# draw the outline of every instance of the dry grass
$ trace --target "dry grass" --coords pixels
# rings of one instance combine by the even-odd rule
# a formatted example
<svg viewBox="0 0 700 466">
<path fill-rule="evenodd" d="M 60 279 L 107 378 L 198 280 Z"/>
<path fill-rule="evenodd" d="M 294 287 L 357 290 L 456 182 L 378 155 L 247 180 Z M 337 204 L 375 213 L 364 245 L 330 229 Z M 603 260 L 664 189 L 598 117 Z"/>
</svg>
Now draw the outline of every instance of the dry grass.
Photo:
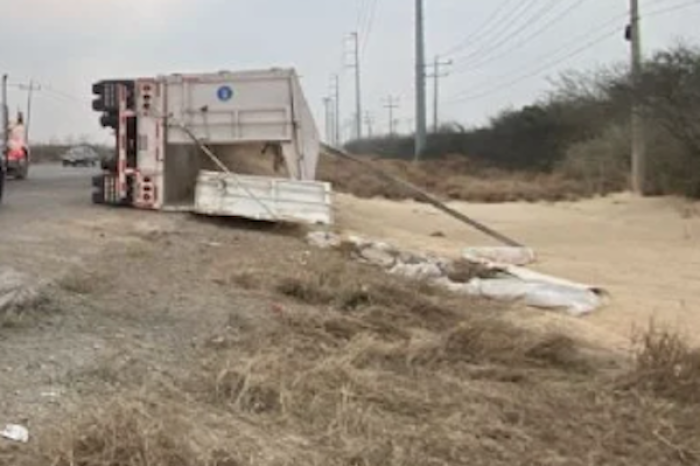
<svg viewBox="0 0 700 466">
<path fill-rule="evenodd" d="M 2 309 L 0 309 L 0 329 L 15 329 L 32 327 L 49 317 L 57 315 L 60 311 L 60 306 L 46 290 L 41 291 L 24 297 L 19 302 L 8 304 Z"/>
<path fill-rule="evenodd" d="M 312 304 L 313 308 L 287 308 L 277 316 L 276 325 L 253 331 L 213 356 L 200 379 L 200 399 L 225 409 L 231 415 L 265 428 L 269 435 L 300 436 L 308 447 L 289 450 L 288 464 L 304 464 L 309 449 L 316 464 L 344 465 L 505 464 L 609 464 L 620 465 L 693 464 L 700 459 L 700 431 L 692 420 L 700 411 L 690 404 L 671 405 L 633 390 L 620 391 L 618 379 L 597 371 L 595 358 L 584 354 L 575 340 L 557 333 L 535 333 L 515 327 L 492 305 L 476 300 L 457 299 L 430 288 L 407 283 L 356 264 L 344 264 L 321 252 L 306 264 L 303 273 L 281 279 L 277 290 L 297 303 Z"/>
<path fill-rule="evenodd" d="M 99 287 L 102 280 L 101 275 L 94 271 L 80 268 L 75 268 L 65 274 L 57 280 L 58 287 L 70 293 L 81 295 L 88 295 L 94 293 Z"/>
<path fill-rule="evenodd" d="M 118 396 L 112 404 L 83 409 L 77 420 L 40 443 L 25 464 L 53 464 L 57 466 L 302 465 L 354 466 L 481 465 L 581 465 L 596 464 L 631 466 L 671 464 L 692 465 L 700 462 L 700 407 L 692 397 L 680 396 L 676 388 L 697 379 L 686 363 L 694 359 L 671 338 L 650 335 L 634 367 L 627 369 L 620 363 L 615 376 L 598 369 L 595 357 L 583 352 L 575 340 L 559 333 L 526 331 L 508 322 L 508 311 L 476 299 L 457 298 L 424 285 L 406 282 L 365 266 L 345 262 L 331 252 L 313 252 L 299 271 L 287 271 L 268 292 L 270 300 L 282 303 L 263 319 L 242 318 L 234 309 L 228 326 L 212 337 L 216 343 L 200 348 L 201 362 L 173 386 L 150 386 L 144 393 Z M 680 364 L 680 376 L 670 378 L 657 371 L 671 364 Z M 667 387 L 648 383 L 664 379 Z M 621 390 L 620 378 L 629 381 Z"/>
<path fill-rule="evenodd" d="M 634 371 L 630 376 L 630 385 L 676 401 L 688 404 L 700 404 L 700 349 L 691 347 L 687 342 L 676 333 L 652 325 L 649 330 L 638 337 Z"/>
<path fill-rule="evenodd" d="M 477 167 L 464 157 L 455 156 L 447 159 L 425 161 L 418 164 L 397 160 L 374 159 L 372 163 L 384 171 L 407 180 L 435 194 L 447 199 L 474 202 L 496 203 L 522 201 L 530 202 L 574 200 L 591 194 L 583 183 L 557 174 L 548 175 L 507 172 Z M 406 199 L 421 200 L 402 188 L 389 184 L 360 166 L 346 161 L 322 156 L 319 168 L 319 178 L 332 182 L 336 190 L 353 194 L 362 198 L 380 197 L 397 200 Z"/>
<path fill-rule="evenodd" d="M 57 466 L 92 465 L 175 466 L 187 466 L 203 464 L 192 440 L 193 430 L 183 419 L 177 416 L 177 411 L 171 412 L 172 406 L 167 410 L 155 403 L 147 404 L 143 402 L 116 400 L 105 407 L 93 406 L 71 426 L 62 430 L 53 438 L 48 438 L 40 455 L 45 456 L 45 463 Z"/>
</svg>

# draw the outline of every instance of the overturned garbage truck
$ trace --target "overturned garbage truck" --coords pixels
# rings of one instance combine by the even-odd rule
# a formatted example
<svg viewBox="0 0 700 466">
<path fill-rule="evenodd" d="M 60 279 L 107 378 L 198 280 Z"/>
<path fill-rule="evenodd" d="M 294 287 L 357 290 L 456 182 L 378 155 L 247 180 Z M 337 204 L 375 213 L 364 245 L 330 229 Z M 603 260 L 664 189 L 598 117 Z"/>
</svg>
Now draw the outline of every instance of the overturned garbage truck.
<svg viewBox="0 0 700 466">
<path fill-rule="evenodd" d="M 267 221 L 286 221 L 325 224 L 332 223 L 331 186 L 315 180 L 320 147 L 318 131 L 294 69 L 272 69 L 267 70 L 200 74 L 176 74 L 151 78 L 104 80 L 93 85 L 93 109 L 102 113 L 100 125 L 114 130 L 116 145 L 114 157 L 102 163 L 103 172 L 94 178 L 93 203 L 129 206 L 143 209 L 185 211 L 214 216 L 234 216 Z"/>
</svg>

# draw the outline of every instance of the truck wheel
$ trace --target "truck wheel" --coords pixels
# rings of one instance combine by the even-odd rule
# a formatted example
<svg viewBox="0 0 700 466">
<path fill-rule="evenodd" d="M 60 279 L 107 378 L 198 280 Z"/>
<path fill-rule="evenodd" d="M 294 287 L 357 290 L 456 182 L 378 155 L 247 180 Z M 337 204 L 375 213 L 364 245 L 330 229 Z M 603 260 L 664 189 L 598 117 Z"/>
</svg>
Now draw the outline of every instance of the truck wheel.
<svg viewBox="0 0 700 466">
<path fill-rule="evenodd" d="M 101 205 L 106 203 L 105 194 L 105 189 L 104 185 L 105 181 L 105 177 L 102 175 L 98 175 L 93 177 L 92 178 L 92 185 L 94 189 L 92 193 L 92 200 L 93 204 Z"/>
<path fill-rule="evenodd" d="M 23 180 L 27 178 L 28 176 L 28 172 L 29 168 L 28 163 L 25 162 L 17 171 L 15 175 L 15 179 L 19 180 Z"/>
<path fill-rule="evenodd" d="M 96 191 L 92 193 L 92 203 L 98 205 L 102 205 L 106 203 L 104 196 L 104 192 L 102 191 Z"/>
</svg>

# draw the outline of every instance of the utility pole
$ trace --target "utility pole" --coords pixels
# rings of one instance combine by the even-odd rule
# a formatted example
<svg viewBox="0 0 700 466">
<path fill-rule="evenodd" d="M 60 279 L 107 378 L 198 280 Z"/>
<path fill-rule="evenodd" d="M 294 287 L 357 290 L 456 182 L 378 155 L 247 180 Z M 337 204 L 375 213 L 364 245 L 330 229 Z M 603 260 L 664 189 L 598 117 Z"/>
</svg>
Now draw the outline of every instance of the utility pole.
<svg viewBox="0 0 700 466">
<path fill-rule="evenodd" d="M 333 135 L 334 133 L 332 125 L 332 116 L 331 111 L 332 99 L 329 97 L 324 97 L 323 102 L 324 102 L 325 120 L 325 138 L 328 143 L 333 144 Z"/>
<path fill-rule="evenodd" d="M 355 87 L 356 97 L 355 119 L 356 133 L 355 135 L 357 139 L 362 139 L 362 116 L 363 118 L 362 107 L 361 80 L 360 47 L 359 32 L 353 32 L 350 36 L 353 46 L 351 52 L 353 56 L 353 62 L 349 67 L 354 69 L 355 73 Z"/>
<path fill-rule="evenodd" d="M 416 88 L 416 114 L 415 151 L 414 158 L 417 162 L 425 150 L 427 139 L 426 108 L 426 92 L 425 53 L 424 30 L 424 4 L 423 0 L 415 0 L 416 54 L 415 72 Z"/>
<path fill-rule="evenodd" d="M 27 105 L 25 121 L 25 140 L 29 142 L 29 134 L 31 118 L 33 93 L 35 91 L 40 91 L 41 87 L 37 85 L 30 79 L 29 85 L 24 85 L 20 84 L 19 89 L 27 91 Z"/>
<path fill-rule="evenodd" d="M 335 133 L 333 138 L 333 142 L 335 146 L 340 147 L 342 144 L 341 128 L 342 126 L 341 121 L 340 104 L 341 106 L 340 97 L 340 78 L 338 74 L 334 74 L 332 78 L 332 89 L 335 106 L 334 116 L 333 121 L 333 128 Z"/>
<path fill-rule="evenodd" d="M 390 136 L 394 136 L 396 132 L 395 127 L 394 110 L 398 108 L 399 104 L 398 102 L 398 98 L 390 95 L 385 101 L 384 106 L 388 110 L 389 126 L 389 132 Z"/>
<path fill-rule="evenodd" d="M 630 23 L 627 36 L 631 46 L 631 78 L 633 93 L 633 103 L 631 119 L 632 187 L 634 192 L 641 195 L 645 194 L 646 162 L 646 147 L 644 135 L 644 122 L 639 93 L 642 76 L 642 56 L 639 0 L 631 0 L 630 11 Z"/>
<path fill-rule="evenodd" d="M 440 79 L 448 76 L 449 72 L 441 72 L 441 67 L 447 67 L 452 65 L 452 60 L 444 61 L 440 61 L 440 56 L 435 56 L 432 66 L 433 70 L 427 77 L 433 78 L 434 82 L 433 84 L 434 88 L 433 105 L 433 132 L 437 133 L 439 129 L 439 85 Z"/>
<path fill-rule="evenodd" d="M 367 126 L 367 134 L 369 138 L 373 138 L 373 128 L 374 120 L 372 116 L 369 112 L 366 112 L 365 117 L 365 123 Z"/>
</svg>

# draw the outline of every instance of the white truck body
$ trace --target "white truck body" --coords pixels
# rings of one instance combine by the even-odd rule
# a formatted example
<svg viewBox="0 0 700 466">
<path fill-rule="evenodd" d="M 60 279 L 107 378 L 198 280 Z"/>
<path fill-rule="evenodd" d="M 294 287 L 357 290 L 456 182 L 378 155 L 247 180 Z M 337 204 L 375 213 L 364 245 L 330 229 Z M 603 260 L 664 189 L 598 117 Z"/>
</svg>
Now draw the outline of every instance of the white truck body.
<svg viewBox="0 0 700 466">
<path fill-rule="evenodd" d="M 135 99 L 130 112 L 124 95 L 118 137 L 117 191 L 124 197 L 130 197 L 135 207 L 159 210 L 189 210 L 207 215 L 236 216 L 275 221 L 280 220 L 331 224 L 332 220 L 330 189 L 328 184 L 315 181 L 320 145 L 318 131 L 295 71 L 290 69 L 267 70 L 183 75 L 178 74 L 135 80 Z M 129 158 L 128 118 L 137 121 L 136 163 Z"/>
</svg>

